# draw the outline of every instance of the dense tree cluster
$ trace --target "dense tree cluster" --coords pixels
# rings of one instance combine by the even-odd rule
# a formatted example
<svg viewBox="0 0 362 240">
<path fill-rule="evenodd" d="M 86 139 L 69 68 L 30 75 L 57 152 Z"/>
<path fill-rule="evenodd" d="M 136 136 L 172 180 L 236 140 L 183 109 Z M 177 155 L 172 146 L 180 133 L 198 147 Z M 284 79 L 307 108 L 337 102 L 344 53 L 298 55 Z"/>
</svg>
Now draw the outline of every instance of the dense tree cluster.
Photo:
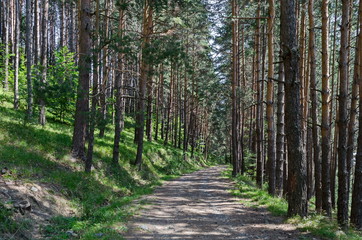
<svg viewBox="0 0 362 240">
<path fill-rule="evenodd" d="M 121 157 L 119 149 L 126 116 L 134 119 L 134 140 L 137 145 L 137 155 L 132 163 L 141 171 L 144 141 L 159 141 L 183 150 L 186 157 L 196 152 L 221 158 L 233 165 L 233 176 L 240 174 L 250 175 L 261 189 L 267 182 L 269 194 L 289 199 L 289 215 L 307 216 L 309 203 L 313 200 L 317 212 L 331 216 L 336 207 L 338 222 L 343 228 L 350 224 L 362 229 L 362 113 L 362 85 L 360 81 L 362 74 L 362 57 L 360 45 L 362 38 L 362 1 L 348 0 L 339 1 L 289 0 L 276 1 L 206 0 L 82 0 L 78 1 L 54 0 L 2 0 L 0 6 L 0 76 L 4 92 L 13 92 L 14 109 L 25 112 L 25 123 L 47 125 L 47 118 L 55 118 L 68 124 L 74 124 L 72 151 L 73 157 L 84 161 L 86 173 L 92 170 L 94 139 L 104 137 L 106 131 L 114 133 L 113 163 L 116 168 Z"/>
<path fill-rule="evenodd" d="M 332 212 L 336 207 L 338 222 L 343 227 L 347 227 L 349 223 L 361 229 L 361 152 L 362 137 L 360 132 L 356 137 L 356 118 L 362 119 L 357 108 L 361 73 L 359 40 L 361 27 L 359 2 L 346 0 L 329 2 L 325 0 L 319 2 L 286 0 L 277 2 L 269 1 L 232 1 L 220 1 L 213 11 L 218 14 L 219 24 L 215 27 L 217 34 L 215 41 L 219 55 L 215 60 L 218 73 L 225 78 L 225 85 L 231 85 L 231 94 L 224 94 L 224 102 L 229 101 L 230 111 L 221 112 L 231 120 L 225 127 L 225 133 L 223 137 L 226 159 L 233 164 L 233 175 L 248 174 L 255 178 L 257 184 L 261 187 L 267 182 L 269 194 L 287 198 L 289 207 L 288 212 L 290 216 L 294 215 L 307 216 L 309 202 L 315 203 L 316 211 L 332 217 Z"/>
<path fill-rule="evenodd" d="M 85 161 L 86 171 L 91 171 L 95 130 L 99 131 L 100 138 L 114 126 L 114 138 L 113 163 L 117 165 L 120 157 L 119 148 L 125 116 L 135 117 L 135 141 L 138 145 L 137 157 L 134 162 L 140 170 L 142 163 L 144 132 L 148 141 L 157 140 L 184 149 L 186 156 L 197 151 L 203 152 L 207 156 L 211 126 L 209 120 L 211 108 L 208 104 L 208 96 L 213 94 L 210 87 L 216 78 L 210 53 L 209 40 L 209 25 L 205 1 L 128 1 L 124 0 L 114 1 L 108 0 L 86 1 L 56 1 L 48 0 L 36 1 L 8 0 L 1 2 L 1 56 L 1 75 L 4 91 L 8 92 L 13 87 L 15 109 L 27 109 L 25 121 L 45 125 L 47 118 L 56 118 L 67 123 L 74 122 L 74 128 L 72 150 L 74 157 Z"/>
</svg>

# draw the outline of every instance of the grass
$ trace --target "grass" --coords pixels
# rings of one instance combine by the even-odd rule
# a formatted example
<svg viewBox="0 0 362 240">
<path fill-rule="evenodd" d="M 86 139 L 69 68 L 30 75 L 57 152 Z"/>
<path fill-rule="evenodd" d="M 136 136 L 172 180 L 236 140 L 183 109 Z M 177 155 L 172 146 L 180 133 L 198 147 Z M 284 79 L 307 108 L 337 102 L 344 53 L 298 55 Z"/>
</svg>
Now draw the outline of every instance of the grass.
<svg viewBox="0 0 362 240">
<path fill-rule="evenodd" d="M 12 96 L 0 92 L 1 99 L 0 110 L 0 168 L 7 167 L 13 172 L 8 178 L 25 182 L 38 182 L 55 184 L 67 199 L 80 213 L 75 217 L 57 216 L 51 220 L 51 224 L 42 228 L 44 236 L 50 239 L 69 239 L 69 230 L 82 239 L 122 239 L 121 234 L 125 229 L 125 222 L 138 209 L 131 202 L 145 194 L 150 194 L 156 186 L 161 184 L 163 180 L 168 180 L 182 174 L 194 171 L 208 164 L 197 154 L 197 161 L 192 159 L 187 155 L 186 160 L 182 150 L 163 145 L 161 141 L 145 142 L 144 149 L 144 163 L 142 171 L 138 171 L 129 163 L 134 160 L 136 155 L 136 145 L 132 142 L 134 137 L 132 118 L 127 118 L 125 129 L 122 133 L 120 152 L 121 158 L 119 162 L 120 167 L 116 168 L 111 164 L 113 141 L 112 129 L 108 130 L 103 138 L 96 138 L 94 153 L 94 169 L 91 174 L 84 174 L 83 169 L 83 163 L 72 160 L 69 154 L 71 144 L 72 126 L 48 118 L 48 124 L 44 127 L 34 124 L 24 124 L 25 110 L 16 111 L 12 109 L 11 102 Z M 12 220 L 12 214 L 0 204 L 0 235 L 13 233 L 19 230 L 20 225 Z"/>
<path fill-rule="evenodd" d="M 267 208 L 273 215 L 285 217 L 287 223 L 296 225 L 298 229 L 304 232 L 310 232 L 312 235 L 320 237 L 323 239 L 340 240 L 362 240 L 362 235 L 360 232 L 356 231 L 351 228 L 347 231 L 343 231 L 339 228 L 335 217 L 331 220 L 328 218 L 315 212 L 310 212 L 308 218 L 301 218 L 297 216 L 287 219 L 288 205 L 286 199 L 274 197 L 268 194 L 265 187 L 262 189 L 258 188 L 248 176 L 239 176 L 233 179 L 236 184 L 236 189 L 232 189 L 232 194 L 241 198 L 243 198 L 243 203 L 248 206 L 257 208 L 262 206 Z M 231 169 L 224 172 L 224 176 L 231 177 Z M 309 208 L 312 209 L 313 205 Z"/>
</svg>

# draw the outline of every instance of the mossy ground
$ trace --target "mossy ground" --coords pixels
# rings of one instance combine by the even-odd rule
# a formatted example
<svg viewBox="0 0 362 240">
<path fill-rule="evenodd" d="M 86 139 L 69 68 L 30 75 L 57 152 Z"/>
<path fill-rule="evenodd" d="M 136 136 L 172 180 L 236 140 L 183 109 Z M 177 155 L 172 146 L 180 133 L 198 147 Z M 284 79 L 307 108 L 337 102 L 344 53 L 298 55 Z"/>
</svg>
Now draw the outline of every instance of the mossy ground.
<svg viewBox="0 0 362 240">
<path fill-rule="evenodd" d="M 133 142 L 134 131 L 132 119 L 127 117 L 125 129 L 122 133 L 121 142 L 119 167 L 112 166 L 113 129 L 111 125 L 103 138 L 96 138 L 94 153 L 94 169 L 91 174 L 85 174 L 83 170 L 83 163 L 72 159 L 70 155 L 72 128 L 71 124 L 61 123 L 49 116 L 47 125 L 43 127 L 35 123 L 24 123 L 25 114 L 24 103 L 23 109 L 16 111 L 12 109 L 11 101 L 12 95 L 0 92 L 0 168 L 6 167 L 13 172 L 8 178 L 29 182 L 35 182 L 50 183 L 59 185 L 62 193 L 68 200 L 70 204 L 80 211 L 79 216 L 73 217 L 56 216 L 51 220 L 51 224 L 42 228 L 44 236 L 50 239 L 69 239 L 68 231 L 72 231 L 78 235 L 80 239 L 99 239 L 100 234 L 103 239 L 122 239 L 120 233 L 126 229 L 124 224 L 135 209 L 130 202 L 142 195 L 151 193 L 156 185 L 160 185 L 162 181 L 199 169 L 209 164 L 196 154 L 196 160 L 184 155 L 183 151 L 169 146 L 165 146 L 161 141 L 145 142 L 144 149 L 144 163 L 142 171 L 137 171 L 131 163 L 136 157 L 136 146 Z M 2 234 L 16 232 L 22 225 L 12 221 L 11 214 L 0 206 L 0 239 Z"/>
</svg>

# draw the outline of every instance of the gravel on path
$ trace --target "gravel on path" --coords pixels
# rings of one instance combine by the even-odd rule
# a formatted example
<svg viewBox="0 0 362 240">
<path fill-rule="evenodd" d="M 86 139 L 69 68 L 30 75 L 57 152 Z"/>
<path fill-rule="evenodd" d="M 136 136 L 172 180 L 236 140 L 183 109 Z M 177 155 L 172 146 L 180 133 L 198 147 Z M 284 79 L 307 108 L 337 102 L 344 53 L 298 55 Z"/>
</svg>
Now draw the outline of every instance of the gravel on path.
<svg viewBox="0 0 362 240">
<path fill-rule="evenodd" d="M 228 190 L 234 188 L 234 183 L 230 180 L 221 176 L 221 172 L 226 170 L 226 166 L 216 166 L 185 175 L 177 179 L 167 182 L 162 186 L 157 188 L 153 194 L 144 198 L 149 204 L 141 211 L 139 215 L 133 217 L 128 224 L 128 230 L 124 236 L 127 239 L 210 239 L 268 239 L 272 240 L 293 239 L 299 239 L 300 234 L 293 225 L 283 223 L 283 219 L 278 217 L 272 216 L 264 207 L 256 208 L 244 205 L 241 200 L 231 195 Z"/>
</svg>

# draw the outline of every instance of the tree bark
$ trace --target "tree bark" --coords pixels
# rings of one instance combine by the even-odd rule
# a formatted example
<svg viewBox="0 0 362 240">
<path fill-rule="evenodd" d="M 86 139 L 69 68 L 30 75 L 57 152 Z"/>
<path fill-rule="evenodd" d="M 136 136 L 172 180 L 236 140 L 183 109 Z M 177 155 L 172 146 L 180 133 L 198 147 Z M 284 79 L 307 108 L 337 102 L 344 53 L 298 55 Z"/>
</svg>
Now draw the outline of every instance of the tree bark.
<svg viewBox="0 0 362 240">
<path fill-rule="evenodd" d="M 351 225 L 355 226 L 358 229 L 362 229 L 362 114 L 359 114 L 359 121 L 358 142 L 357 155 L 356 157 L 355 174 L 352 197 L 351 216 L 350 221 L 351 219 Z M 360 0 L 359 5 L 359 43 L 362 43 L 362 0 Z M 362 113 L 362 84 L 359 84 L 359 112 Z M 359 62 L 362 63 L 362 54 L 361 52 L 362 48 L 359 48 Z M 362 68 L 362 64 L 360 64 L 359 67 L 360 76 L 359 81 L 361 81 Z"/>
<path fill-rule="evenodd" d="M 141 65 L 140 69 L 141 73 L 139 85 L 139 97 L 137 107 L 136 119 L 137 135 L 138 146 L 137 147 L 137 153 L 136 157 L 135 164 L 138 168 L 138 170 L 141 170 L 142 164 L 143 140 L 144 135 L 145 105 L 146 84 L 147 82 L 148 76 L 150 73 L 150 66 L 149 62 L 146 58 L 145 52 L 146 48 L 150 43 L 150 37 L 152 33 L 153 25 L 153 0 L 145 0 L 145 4 L 143 12 L 143 27 L 142 31 L 143 33 L 142 48 Z"/>
<path fill-rule="evenodd" d="M 79 30 L 79 83 L 77 93 L 76 109 L 73 136 L 72 148 L 72 152 L 73 156 L 80 159 L 84 159 L 85 155 L 85 141 L 88 116 L 89 112 L 89 83 L 91 64 L 90 60 L 91 60 L 91 15 L 92 14 L 90 0 L 81 0 L 79 8 L 80 23 Z"/>
<path fill-rule="evenodd" d="M 118 65 L 119 71 L 117 72 L 115 86 L 116 107 L 115 108 L 115 127 L 113 153 L 113 164 L 118 165 L 119 157 L 120 153 L 119 152 L 119 146 L 121 135 L 123 128 L 124 114 L 123 91 L 122 84 L 124 77 L 123 71 L 124 67 L 124 54 L 119 52 L 118 57 Z M 126 22 L 126 17 L 125 10 L 120 6 L 119 13 L 119 26 L 118 33 L 121 39 L 124 37 L 125 26 Z M 120 44 L 119 48 L 122 49 L 122 47 Z M 123 5 L 125 3 L 122 1 Z"/>
<path fill-rule="evenodd" d="M 42 67 L 41 88 L 41 96 L 39 100 L 39 122 L 43 127 L 46 123 L 46 109 L 44 95 L 45 97 L 45 86 L 47 79 L 47 69 L 48 57 L 47 59 L 48 51 L 48 16 L 49 4 L 48 0 L 44 0 L 43 3 L 43 7 L 42 34 L 42 42 L 41 55 Z"/>
<path fill-rule="evenodd" d="M 233 167 L 232 176 L 236 176 L 239 171 L 239 153 L 238 149 L 239 145 L 238 140 L 239 130 L 238 125 L 238 120 L 237 97 L 237 92 L 238 70 L 238 50 L 239 52 L 238 45 L 238 20 L 233 18 L 232 23 L 232 75 L 231 92 L 232 114 L 231 112 L 232 118 L 232 157 Z M 238 6 L 236 0 L 232 0 L 232 16 L 237 16 Z"/>
<path fill-rule="evenodd" d="M 285 134 L 284 129 L 285 128 L 284 119 L 285 114 L 284 111 L 285 100 L 284 83 L 284 64 L 280 62 L 279 69 L 278 90 L 278 94 L 277 117 L 277 125 L 276 148 L 276 194 L 279 198 L 283 196 L 283 180 L 284 164 L 285 160 L 284 155 Z"/>
<path fill-rule="evenodd" d="M 27 64 L 26 62 L 27 70 L 27 119 L 28 121 L 32 119 L 33 115 L 33 86 L 31 70 L 32 66 L 32 33 L 31 29 L 32 25 L 32 20 L 31 15 L 32 17 L 32 11 L 31 0 L 26 0 L 26 39 L 25 43 L 26 53 L 26 58 Z"/>
<path fill-rule="evenodd" d="M 348 59 L 349 43 L 348 39 L 349 35 L 349 26 L 350 22 L 349 20 L 350 0 L 342 0 L 342 14 L 341 37 L 340 59 L 339 63 L 340 73 L 340 80 L 339 103 L 339 121 L 338 123 L 339 127 L 338 162 L 338 197 L 337 206 L 338 204 L 337 215 L 338 223 L 345 229 L 348 225 L 348 209 L 349 195 L 348 197 L 349 177 L 347 163 L 347 137 L 348 115 L 347 111 L 348 105 L 348 75 L 349 66 Z"/>
<path fill-rule="evenodd" d="M 257 185 L 261 188 L 264 182 L 264 167 L 262 141 L 263 137 L 262 136 L 263 114 L 262 107 L 263 109 L 262 96 L 263 94 L 261 86 L 262 85 L 260 77 L 260 63 L 261 59 L 260 52 L 260 18 L 259 20 L 260 14 L 260 0 L 258 2 L 257 14 L 256 33 L 255 46 L 256 56 L 255 65 L 256 63 L 255 72 L 255 77 L 257 97 L 256 129 L 256 144 L 257 166 L 256 179 Z"/>
<path fill-rule="evenodd" d="M 320 148 L 318 129 L 318 116 L 317 111 L 318 107 L 316 83 L 316 59 L 315 36 L 315 31 L 314 8 L 314 0 L 309 0 L 308 8 L 309 16 L 309 43 L 310 65 L 310 89 L 311 107 L 311 111 L 310 113 L 312 121 L 312 127 L 313 149 L 313 154 L 315 182 L 316 211 L 321 213 L 322 207 L 322 196 L 321 173 Z"/>
<path fill-rule="evenodd" d="M 288 148 L 288 159 L 293 159 L 288 164 L 288 216 L 298 215 L 297 214 L 304 218 L 307 214 L 307 190 L 306 161 L 303 149 L 303 141 L 301 123 L 302 109 L 300 99 L 300 87 L 298 68 L 298 60 L 299 62 L 296 29 L 296 14 L 295 10 L 296 2 L 295 0 L 281 0 L 281 41 L 284 59 L 285 75 L 285 89 L 286 99 L 285 109 L 286 113 L 285 117 L 286 125 L 286 132 Z"/>
<path fill-rule="evenodd" d="M 268 139 L 268 170 L 269 184 L 268 191 L 270 195 L 275 195 L 276 161 L 275 139 L 274 122 L 274 86 L 273 82 L 274 74 L 274 45 L 273 41 L 274 33 L 273 34 L 274 28 L 274 23 L 275 13 L 274 4 L 274 0 L 269 0 L 269 7 L 268 30 L 268 72 L 267 95 L 267 107 Z"/>
<path fill-rule="evenodd" d="M 16 111 L 19 107 L 20 102 L 19 101 L 19 63 L 20 55 L 19 51 L 20 37 L 20 31 L 21 11 L 21 4 L 20 0 L 16 0 L 15 5 L 16 8 L 14 18 L 15 16 L 15 41 L 14 45 L 15 51 L 14 72 L 14 108 Z"/>
<path fill-rule="evenodd" d="M 331 216 L 332 210 L 331 190 L 330 165 L 330 135 L 329 112 L 330 97 L 329 90 L 329 43 L 328 45 L 329 37 L 329 23 L 328 8 L 329 0 L 323 0 L 321 9 L 322 13 L 322 121 L 321 125 L 322 139 L 321 146 L 322 144 L 322 207 L 328 216 Z"/>
</svg>

